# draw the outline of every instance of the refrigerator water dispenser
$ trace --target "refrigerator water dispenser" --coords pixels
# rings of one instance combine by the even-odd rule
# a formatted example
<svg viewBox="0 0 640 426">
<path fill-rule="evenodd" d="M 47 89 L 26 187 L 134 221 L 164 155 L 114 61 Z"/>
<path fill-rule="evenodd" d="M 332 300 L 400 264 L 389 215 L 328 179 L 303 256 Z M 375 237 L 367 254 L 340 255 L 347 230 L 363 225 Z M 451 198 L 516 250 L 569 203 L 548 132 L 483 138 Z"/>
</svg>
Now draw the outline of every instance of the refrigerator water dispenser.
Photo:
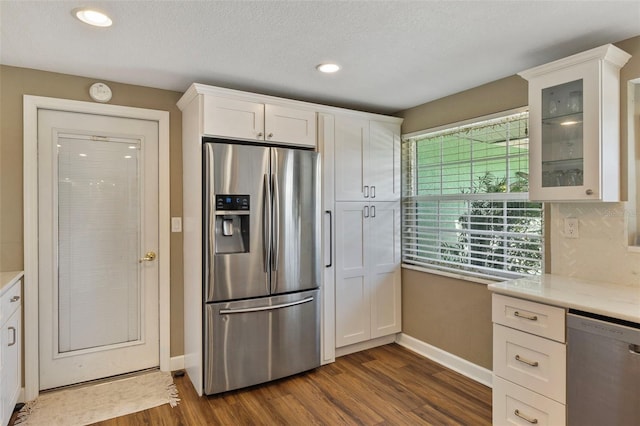
<svg viewBox="0 0 640 426">
<path fill-rule="evenodd" d="M 249 240 L 250 236 L 249 227 L 250 220 L 249 195 L 216 195 L 215 232 L 215 254 L 222 254 L 245 253 L 249 252 Z"/>
</svg>

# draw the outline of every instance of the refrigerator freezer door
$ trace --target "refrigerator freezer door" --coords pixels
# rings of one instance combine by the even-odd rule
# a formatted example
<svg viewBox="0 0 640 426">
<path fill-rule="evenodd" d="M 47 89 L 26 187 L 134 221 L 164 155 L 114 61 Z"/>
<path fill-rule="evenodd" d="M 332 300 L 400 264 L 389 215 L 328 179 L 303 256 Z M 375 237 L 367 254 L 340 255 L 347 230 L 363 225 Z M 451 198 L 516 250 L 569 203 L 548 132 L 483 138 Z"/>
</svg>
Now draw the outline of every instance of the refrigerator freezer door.
<svg viewBox="0 0 640 426">
<path fill-rule="evenodd" d="M 273 221 L 271 294 L 279 294 L 317 288 L 320 284 L 320 188 L 320 176 L 319 157 L 317 153 L 310 151 L 279 148 L 272 148 L 271 159 L 273 203 Z"/>
<path fill-rule="evenodd" d="M 268 183 L 270 154 L 269 148 L 255 146 L 219 143 L 204 143 L 204 171 L 205 237 L 209 239 L 204 242 L 205 256 L 204 262 L 205 272 L 205 298 L 207 302 L 247 298 L 269 295 L 268 264 L 268 232 L 264 232 L 263 224 L 268 225 L 269 217 L 264 215 L 269 212 L 268 204 L 269 188 L 264 185 Z M 248 251 L 240 253 L 216 253 L 216 239 L 232 239 L 228 234 L 232 232 L 234 237 L 240 238 L 243 230 L 237 228 L 241 222 L 234 224 L 233 229 L 228 225 L 224 227 L 224 216 L 216 222 L 216 195 L 249 194 L 249 220 L 242 220 L 242 226 L 248 226 Z M 221 214 L 230 212 L 217 212 Z"/>
<path fill-rule="evenodd" d="M 205 307 L 205 394 L 214 394 L 274 380 L 318 367 L 320 363 L 320 338 L 319 327 L 320 315 L 319 290 L 314 290 L 292 294 L 249 300 L 208 304 Z"/>
</svg>

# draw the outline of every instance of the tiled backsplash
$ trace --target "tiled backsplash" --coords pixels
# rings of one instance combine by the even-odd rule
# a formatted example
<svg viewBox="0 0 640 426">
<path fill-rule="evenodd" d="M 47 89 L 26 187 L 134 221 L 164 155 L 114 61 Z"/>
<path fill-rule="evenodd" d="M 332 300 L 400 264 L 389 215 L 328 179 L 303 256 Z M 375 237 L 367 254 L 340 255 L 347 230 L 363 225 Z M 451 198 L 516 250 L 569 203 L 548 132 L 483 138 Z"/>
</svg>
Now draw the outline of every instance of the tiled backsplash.
<svg viewBox="0 0 640 426">
<path fill-rule="evenodd" d="M 551 273 L 561 275 L 633 286 L 640 288 L 640 248 L 628 249 L 627 220 L 635 220 L 635 209 L 630 208 L 628 203 L 551 203 Z M 564 233 L 564 220 L 568 217 L 577 218 L 579 223 L 577 239 L 565 238 Z"/>
</svg>

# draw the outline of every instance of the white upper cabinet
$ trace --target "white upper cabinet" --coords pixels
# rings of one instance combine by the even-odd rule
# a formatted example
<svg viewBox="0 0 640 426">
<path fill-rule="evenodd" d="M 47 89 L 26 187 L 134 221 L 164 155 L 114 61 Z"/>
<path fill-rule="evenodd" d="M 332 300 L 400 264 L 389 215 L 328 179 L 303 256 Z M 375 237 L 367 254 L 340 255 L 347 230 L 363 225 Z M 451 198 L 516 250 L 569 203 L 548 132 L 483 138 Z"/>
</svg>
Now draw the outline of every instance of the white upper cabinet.
<svg viewBox="0 0 640 426">
<path fill-rule="evenodd" d="M 240 100 L 204 95 L 204 134 L 208 135 L 251 140 L 264 140 L 264 104 L 257 103 Z"/>
<path fill-rule="evenodd" d="M 373 189 L 370 193 L 371 197 L 376 201 L 392 201 L 400 199 L 400 126 L 393 123 L 374 121 L 370 121 L 370 134 L 368 171 L 367 172 L 368 180 Z"/>
<path fill-rule="evenodd" d="M 336 116 L 335 123 L 335 196 L 337 201 L 393 201 L 400 199 L 400 125 L 392 122 L 375 121 L 360 117 L 346 116 Z"/>
<path fill-rule="evenodd" d="M 312 110 L 230 98 L 211 95 L 204 95 L 203 135 L 214 136 L 234 139 L 262 141 L 312 147 L 316 147 L 316 112 Z"/>
<path fill-rule="evenodd" d="M 369 120 L 350 116 L 335 116 L 335 201 L 357 201 L 364 200 L 365 172 L 365 162 L 368 158 Z"/>
<path fill-rule="evenodd" d="M 619 168 L 620 164 L 619 105 L 620 88 L 619 83 L 619 70 L 631 56 L 612 45 L 606 45 L 519 73 L 524 78 L 529 81 L 530 128 L 529 193 L 531 200 L 548 201 L 620 201 L 620 183 Z"/>
<path fill-rule="evenodd" d="M 265 140 L 270 141 L 315 147 L 316 145 L 316 112 L 312 111 L 267 104 L 265 106 Z"/>
</svg>

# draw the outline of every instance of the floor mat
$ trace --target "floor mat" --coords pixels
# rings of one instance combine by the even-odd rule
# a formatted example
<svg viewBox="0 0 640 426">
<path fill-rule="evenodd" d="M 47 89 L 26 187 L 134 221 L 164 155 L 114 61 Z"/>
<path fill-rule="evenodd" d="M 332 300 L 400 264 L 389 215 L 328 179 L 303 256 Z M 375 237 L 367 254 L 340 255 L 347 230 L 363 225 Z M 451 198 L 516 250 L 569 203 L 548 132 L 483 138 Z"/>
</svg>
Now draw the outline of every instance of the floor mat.
<svg viewBox="0 0 640 426">
<path fill-rule="evenodd" d="M 42 393 L 36 400 L 26 404 L 18 414 L 15 425 L 32 426 L 76 426 L 85 425 L 117 417 L 155 407 L 167 403 L 176 406 L 179 400 L 176 387 L 169 372 L 153 371 L 111 381 Z"/>
</svg>

